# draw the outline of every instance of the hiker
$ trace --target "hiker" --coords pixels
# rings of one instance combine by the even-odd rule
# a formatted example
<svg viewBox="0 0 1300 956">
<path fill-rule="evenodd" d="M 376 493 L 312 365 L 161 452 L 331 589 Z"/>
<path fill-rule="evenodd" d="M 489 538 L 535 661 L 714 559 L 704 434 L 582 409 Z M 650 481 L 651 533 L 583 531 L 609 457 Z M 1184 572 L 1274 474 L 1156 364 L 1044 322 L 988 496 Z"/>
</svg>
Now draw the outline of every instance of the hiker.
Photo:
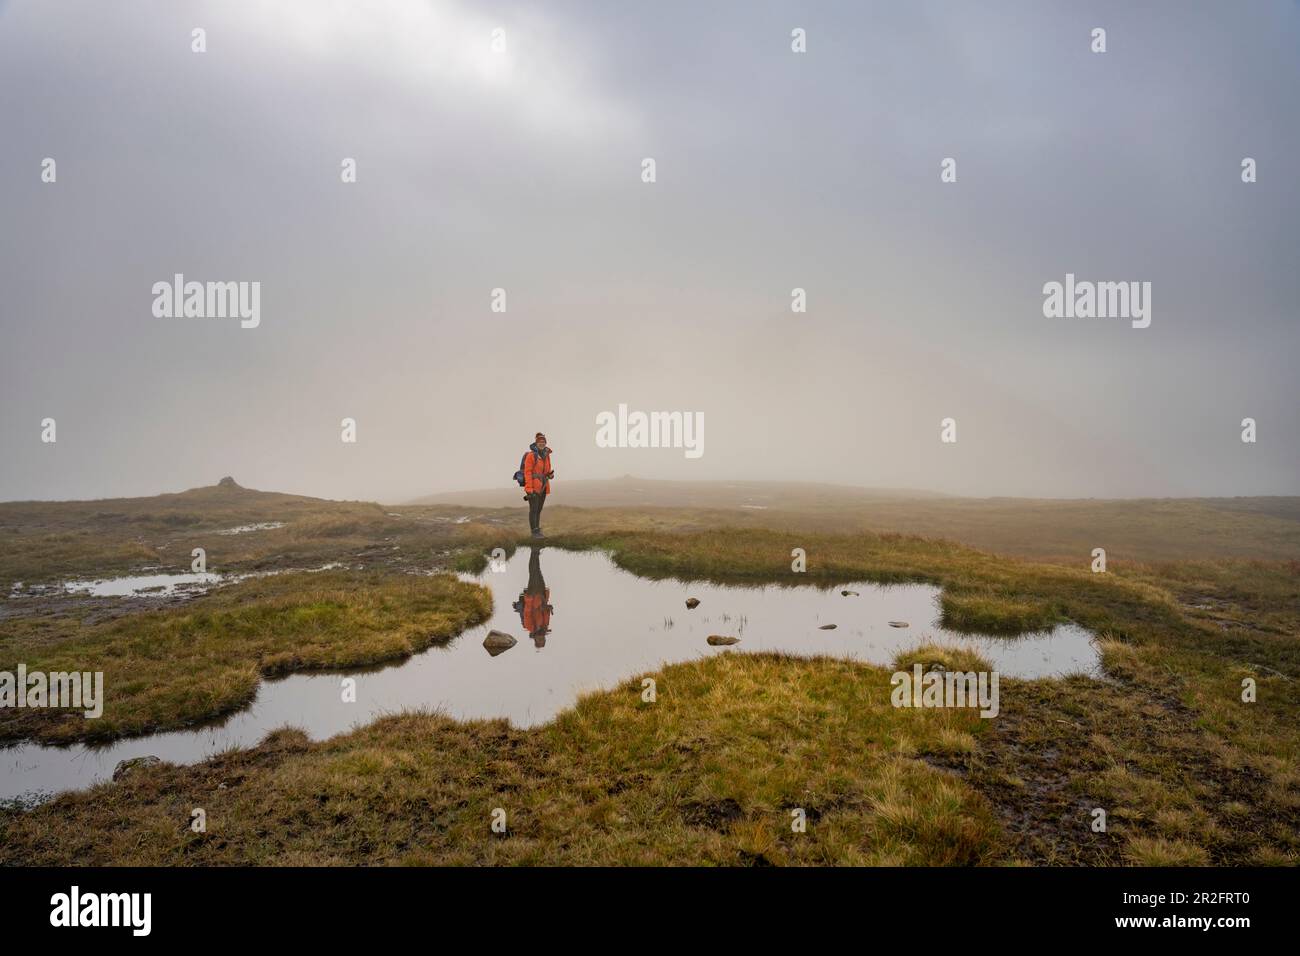
<svg viewBox="0 0 1300 956">
<path fill-rule="evenodd" d="M 551 463 L 551 450 L 547 445 L 546 436 L 539 431 L 524 457 L 522 472 L 525 498 L 529 503 L 529 521 L 532 537 L 537 538 L 544 537 L 540 524 L 540 516 L 546 497 L 550 492 L 550 480 L 555 476 Z"/>
<path fill-rule="evenodd" d="M 534 642 L 536 648 L 540 649 L 545 646 L 546 634 L 550 633 L 549 622 L 554 609 L 550 602 L 550 592 L 545 583 L 540 566 L 540 547 L 534 546 L 531 550 L 529 565 L 529 577 L 527 586 L 513 606 L 520 616 L 522 626 Z"/>
</svg>

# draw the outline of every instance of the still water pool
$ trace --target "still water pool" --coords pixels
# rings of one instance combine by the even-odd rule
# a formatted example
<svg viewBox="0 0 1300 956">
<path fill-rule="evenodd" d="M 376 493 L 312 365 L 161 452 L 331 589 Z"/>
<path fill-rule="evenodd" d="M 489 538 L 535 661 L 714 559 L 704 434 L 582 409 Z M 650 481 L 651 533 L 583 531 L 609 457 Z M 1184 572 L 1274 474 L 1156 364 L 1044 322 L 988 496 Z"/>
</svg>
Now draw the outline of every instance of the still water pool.
<svg viewBox="0 0 1300 956">
<path fill-rule="evenodd" d="M 848 581 L 825 590 L 807 586 L 741 587 L 644 579 L 618 569 L 605 554 L 544 549 L 521 550 L 499 568 L 473 578 L 493 591 L 495 613 L 487 623 L 466 631 L 452 641 L 386 667 L 351 672 L 300 674 L 263 682 L 253 703 L 218 724 L 121 740 L 106 746 L 45 747 L 27 744 L 0 750 L 0 798 L 84 788 L 110 778 L 118 761 L 150 754 L 175 763 L 193 763 L 228 748 L 255 746 L 270 730 L 293 725 L 319 740 L 404 709 L 438 709 L 456 718 L 504 717 L 525 728 L 549 720 L 587 691 L 610 687 L 628 677 L 670 663 L 726 652 L 778 651 L 804 655 L 823 654 L 881 664 L 923 640 L 975 647 L 1003 676 L 1031 678 L 1097 670 L 1098 653 L 1089 632 L 1072 624 L 1016 638 L 959 635 L 937 627 L 939 588 L 923 585 L 888 586 Z M 519 643 L 493 655 L 482 643 L 490 628 L 510 633 Z M 737 636 L 741 641 L 728 650 L 707 644 L 708 635 Z M 357 701 L 342 702 L 342 677 L 355 677 Z M 106 708 L 112 707 L 112 681 L 106 681 Z M 684 602 L 693 596 L 701 603 L 691 611 Z"/>
</svg>

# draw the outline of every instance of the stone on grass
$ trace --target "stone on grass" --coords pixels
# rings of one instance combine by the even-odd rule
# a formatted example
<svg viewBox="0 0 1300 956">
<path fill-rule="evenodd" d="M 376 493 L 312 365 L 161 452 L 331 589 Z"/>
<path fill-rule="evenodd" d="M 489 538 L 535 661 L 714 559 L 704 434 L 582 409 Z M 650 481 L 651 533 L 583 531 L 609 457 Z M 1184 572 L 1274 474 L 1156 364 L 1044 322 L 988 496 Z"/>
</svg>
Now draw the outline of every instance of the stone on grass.
<svg viewBox="0 0 1300 956">
<path fill-rule="evenodd" d="M 714 646 L 727 646 L 739 643 L 739 637 L 719 635 L 709 635 L 707 638 L 707 643 Z"/>
<path fill-rule="evenodd" d="M 139 769 L 155 766 L 162 763 L 161 759 L 153 754 L 139 757 L 131 758 L 119 762 L 114 769 L 112 780 L 116 782 Z"/>
</svg>

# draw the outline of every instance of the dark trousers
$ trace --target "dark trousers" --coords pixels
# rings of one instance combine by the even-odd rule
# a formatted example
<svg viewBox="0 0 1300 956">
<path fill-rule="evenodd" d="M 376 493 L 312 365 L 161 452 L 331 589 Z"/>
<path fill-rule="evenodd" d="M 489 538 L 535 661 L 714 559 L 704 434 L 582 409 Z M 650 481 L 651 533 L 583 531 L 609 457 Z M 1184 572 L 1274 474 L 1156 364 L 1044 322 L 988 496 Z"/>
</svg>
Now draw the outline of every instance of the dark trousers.
<svg viewBox="0 0 1300 956">
<path fill-rule="evenodd" d="M 530 549 L 529 576 L 526 593 L 545 594 L 546 586 L 540 566 L 540 547 L 535 546 Z"/>
<path fill-rule="evenodd" d="M 537 531 L 540 527 L 540 517 L 545 500 L 546 495 L 542 493 L 532 493 L 529 498 L 529 522 L 531 531 Z"/>
</svg>

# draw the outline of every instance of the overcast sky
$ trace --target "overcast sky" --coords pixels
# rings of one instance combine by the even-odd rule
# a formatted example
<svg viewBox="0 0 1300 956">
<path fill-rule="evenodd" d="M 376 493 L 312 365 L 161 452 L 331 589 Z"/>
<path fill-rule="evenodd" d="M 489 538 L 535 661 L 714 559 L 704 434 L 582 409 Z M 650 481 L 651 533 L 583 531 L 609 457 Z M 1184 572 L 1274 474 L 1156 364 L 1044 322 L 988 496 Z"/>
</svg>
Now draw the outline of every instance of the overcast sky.
<svg viewBox="0 0 1300 956">
<path fill-rule="evenodd" d="M 982 495 L 1096 496 L 1300 494 L 1300 267 L 1300 7 L 1295 2 L 1193 3 L 773 3 L 187 2 L 0 2 L 0 499 L 141 496 L 234 478 L 254 488 L 395 502 L 431 492 L 505 485 L 536 429 L 554 445 L 558 494 L 565 478 L 799 479 Z M 1081 280 L 1151 282 L 1151 327 L 1115 318 L 1044 318 L 1043 286 L 1072 272 Z M 237 319 L 155 317 L 153 285 L 178 273 L 190 280 L 260 282 L 260 326 L 244 330 Z M 597 448 L 596 415 L 619 407 L 703 413 L 705 451 Z M 1258 182 L 1241 182 L 1242 157 L 1257 160 Z M 807 313 L 791 312 L 793 288 L 807 289 Z M 956 159 L 957 182 L 939 181 L 943 158 Z M 1257 443 L 1240 441 L 1244 417 L 1257 420 Z M 957 443 L 939 441 L 945 417 L 956 419 Z M 1093 27 L 1106 29 L 1106 53 L 1091 52 Z M 340 440 L 344 417 L 357 420 L 357 442 Z M 357 182 L 341 182 L 343 158 L 356 159 Z M 807 53 L 791 51 L 792 29 L 806 30 Z M 506 289 L 507 312 L 491 311 L 492 289 Z M 55 443 L 41 442 L 43 418 L 57 420 Z M 643 158 L 655 158 L 657 182 L 642 182 Z M 191 52 L 194 28 L 206 30 L 206 53 Z M 41 182 L 45 157 L 56 160 L 56 182 Z"/>
</svg>

